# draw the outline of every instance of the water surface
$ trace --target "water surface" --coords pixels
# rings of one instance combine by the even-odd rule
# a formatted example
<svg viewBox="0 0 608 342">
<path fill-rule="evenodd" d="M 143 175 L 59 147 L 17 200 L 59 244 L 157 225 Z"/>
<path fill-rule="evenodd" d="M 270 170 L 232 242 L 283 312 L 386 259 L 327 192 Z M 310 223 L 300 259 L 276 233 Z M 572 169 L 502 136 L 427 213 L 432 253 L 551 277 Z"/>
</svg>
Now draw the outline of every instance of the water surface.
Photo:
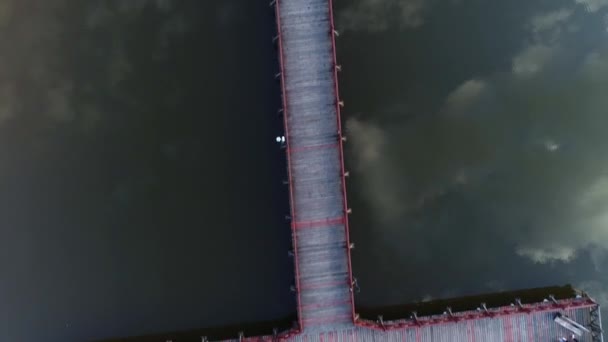
<svg viewBox="0 0 608 342">
<path fill-rule="evenodd" d="M 338 3 L 338 26 L 342 32 L 337 48 L 342 66 L 341 87 L 346 106 L 346 124 L 350 137 L 348 165 L 352 169 L 348 195 L 354 212 L 351 223 L 352 239 L 358 244 L 352 258 L 361 289 L 356 302 L 363 306 L 381 306 L 418 300 L 567 283 L 591 292 L 602 304 L 608 304 L 606 257 L 608 248 L 608 136 L 605 132 L 608 122 L 606 87 L 608 83 L 608 2 L 585 0 L 541 1 L 491 1 L 362 0 Z"/>
<path fill-rule="evenodd" d="M 279 98 L 275 55 L 271 39 L 274 31 L 273 12 L 265 5 L 249 1 L 0 1 L 0 305 L 0 332 L 6 341 L 75 341 L 197 328 L 222 324 L 280 318 L 296 310 L 291 292 L 291 262 L 287 255 L 290 237 L 284 214 L 288 212 L 286 188 L 281 184 L 285 168 L 281 153 L 273 139 L 282 127 L 276 113 Z"/>
</svg>

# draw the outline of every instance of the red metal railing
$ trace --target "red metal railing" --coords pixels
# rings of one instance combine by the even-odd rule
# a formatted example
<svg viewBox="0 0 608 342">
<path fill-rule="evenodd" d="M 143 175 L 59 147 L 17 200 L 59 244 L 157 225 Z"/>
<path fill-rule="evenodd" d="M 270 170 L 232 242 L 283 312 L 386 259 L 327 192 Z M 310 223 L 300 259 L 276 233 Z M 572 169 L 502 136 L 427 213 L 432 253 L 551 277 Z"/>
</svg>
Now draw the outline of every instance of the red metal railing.
<svg viewBox="0 0 608 342">
<path fill-rule="evenodd" d="M 334 88 L 336 100 L 335 107 L 336 107 L 337 123 L 339 139 L 339 153 L 341 170 L 344 219 L 346 242 L 346 247 L 348 267 L 349 285 L 351 289 L 350 294 L 350 298 L 352 314 L 352 318 L 353 324 L 356 320 L 356 317 L 354 299 L 354 293 L 352 289 L 353 280 L 350 247 L 350 237 L 348 215 L 348 209 L 346 189 L 346 183 L 344 161 L 343 136 L 341 117 L 340 102 L 338 80 L 338 75 L 336 51 L 335 36 L 335 27 L 333 11 L 333 0 L 329 0 L 329 5 L 330 33 L 332 47 L 333 65 L 333 72 Z"/>
<path fill-rule="evenodd" d="M 287 92 L 286 92 L 284 60 L 282 40 L 282 30 L 280 14 L 280 0 L 275 0 L 275 12 L 278 38 L 279 62 L 281 81 L 282 98 L 284 131 L 286 144 L 286 150 L 287 168 L 289 187 L 291 226 L 294 261 L 295 279 L 298 325 L 301 330 L 303 328 L 301 310 L 300 285 L 299 267 L 298 260 L 296 227 L 294 223 L 296 219 L 295 205 L 293 191 L 293 183 L 291 173 L 291 164 L 289 140 L 288 119 Z"/>
<path fill-rule="evenodd" d="M 447 315 L 427 317 L 423 317 L 416 320 L 398 321 L 386 321 L 382 322 L 360 319 L 356 323 L 357 326 L 376 330 L 388 331 L 386 330 L 395 330 L 433 325 L 451 324 L 464 321 L 468 321 L 489 318 L 498 318 L 521 314 L 530 314 L 566 310 L 589 308 L 598 305 L 594 301 L 587 299 L 568 299 L 558 301 L 558 304 L 550 303 L 523 304 L 523 308 L 516 306 L 509 306 L 493 309 L 489 309 L 488 312 L 482 311 L 469 311 L 462 313 L 456 313 L 452 316 Z"/>
</svg>

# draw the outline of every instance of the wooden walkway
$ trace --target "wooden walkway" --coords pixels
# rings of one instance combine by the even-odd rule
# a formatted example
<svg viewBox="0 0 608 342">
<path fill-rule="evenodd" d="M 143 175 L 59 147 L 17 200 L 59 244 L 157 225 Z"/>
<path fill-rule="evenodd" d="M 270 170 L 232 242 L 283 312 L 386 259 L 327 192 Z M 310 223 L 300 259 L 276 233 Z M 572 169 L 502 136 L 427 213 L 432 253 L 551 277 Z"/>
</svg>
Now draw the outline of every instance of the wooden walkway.
<svg viewBox="0 0 608 342">
<path fill-rule="evenodd" d="M 327 325 L 353 323 L 354 317 L 347 214 L 341 127 L 340 121 L 333 21 L 331 5 L 327 0 L 276 0 L 276 6 L 284 118 L 290 189 L 291 214 L 294 250 L 299 323 L 303 329 L 311 328 L 320 329 Z"/>
</svg>

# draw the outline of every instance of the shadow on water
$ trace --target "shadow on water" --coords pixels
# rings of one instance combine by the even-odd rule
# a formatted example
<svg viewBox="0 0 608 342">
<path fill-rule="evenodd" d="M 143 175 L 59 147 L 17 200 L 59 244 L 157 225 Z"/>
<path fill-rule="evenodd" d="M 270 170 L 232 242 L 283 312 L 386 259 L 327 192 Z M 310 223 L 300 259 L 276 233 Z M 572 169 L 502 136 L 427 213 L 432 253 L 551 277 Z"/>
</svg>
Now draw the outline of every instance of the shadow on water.
<svg viewBox="0 0 608 342">
<path fill-rule="evenodd" d="M 238 324 L 180 332 L 172 332 L 160 334 L 104 340 L 100 340 L 96 342 L 154 342 L 161 341 L 184 342 L 201 342 L 202 337 L 212 340 L 221 340 L 238 338 L 241 332 L 245 337 L 256 336 L 266 336 L 273 335 L 274 331 L 279 332 L 288 330 L 292 328 L 294 322 L 298 318 L 294 315 L 278 320 Z"/>
<path fill-rule="evenodd" d="M 542 302 L 552 296 L 557 300 L 574 298 L 579 292 L 570 285 L 558 286 L 500 292 L 453 298 L 425 301 L 393 306 L 372 308 L 373 307 L 358 307 L 357 311 L 363 319 L 376 320 L 378 316 L 382 316 L 384 320 L 395 320 L 409 318 L 414 311 L 419 317 L 444 314 L 448 307 L 454 312 L 473 311 L 478 309 L 482 302 L 486 304 L 487 308 L 496 308 L 510 305 L 516 302 L 516 299 L 520 299 L 522 304 L 537 303 Z"/>
</svg>

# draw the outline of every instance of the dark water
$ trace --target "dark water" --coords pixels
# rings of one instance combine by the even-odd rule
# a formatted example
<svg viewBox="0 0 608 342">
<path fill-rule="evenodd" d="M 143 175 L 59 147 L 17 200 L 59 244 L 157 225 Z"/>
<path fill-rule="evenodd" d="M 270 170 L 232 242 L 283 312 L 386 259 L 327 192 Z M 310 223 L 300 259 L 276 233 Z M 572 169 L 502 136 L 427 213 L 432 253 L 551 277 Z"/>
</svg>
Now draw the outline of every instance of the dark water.
<svg viewBox="0 0 608 342">
<path fill-rule="evenodd" d="M 279 97 L 273 44 L 274 19 L 266 1 L 231 0 L 222 2 L 153 0 L 113 1 L 68 1 L 0 0 L 0 327 L 3 341 L 73 341 L 191 329 L 239 322 L 278 319 L 294 312 L 288 227 L 283 218 L 287 208 L 283 158 L 273 139 L 282 129 L 276 113 Z M 608 246 L 608 174 L 607 104 L 608 68 L 607 2 L 602 0 L 516 1 L 447 0 L 337 0 L 338 56 L 343 67 L 341 86 L 348 136 L 349 199 L 352 209 L 351 234 L 357 245 L 353 255 L 354 271 L 361 287 L 356 305 L 379 306 L 483 292 L 569 283 L 590 291 L 601 303 L 608 304 L 606 253 Z"/>
<path fill-rule="evenodd" d="M 351 228 L 356 247 L 352 263 L 361 288 L 356 303 L 361 306 L 380 306 L 427 299 L 567 283 L 588 291 L 603 304 L 608 304 L 606 253 L 608 249 L 608 170 L 607 99 L 604 93 L 608 82 L 608 1 L 486 1 L 364 0 L 338 3 L 338 21 L 342 30 L 338 50 L 343 69 L 341 87 L 346 109 L 351 174 L 349 192 L 353 213 Z"/>
<path fill-rule="evenodd" d="M 286 189 L 281 183 L 285 168 L 274 139 L 281 126 L 277 113 L 279 95 L 275 79 L 276 63 L 272 40 L 274 25 L 272 12 L 267 5 L 250 1 L 1 1 L 0 11 L 0 218 L 0 332 L 5 341 L 72 341 L 188 329 L 230 323 L 280 318 L 296 310 L 289 288 L 293 274 L 287 254 L 290 230 L 283 217 L 287 212 Z"/>
</svg>

